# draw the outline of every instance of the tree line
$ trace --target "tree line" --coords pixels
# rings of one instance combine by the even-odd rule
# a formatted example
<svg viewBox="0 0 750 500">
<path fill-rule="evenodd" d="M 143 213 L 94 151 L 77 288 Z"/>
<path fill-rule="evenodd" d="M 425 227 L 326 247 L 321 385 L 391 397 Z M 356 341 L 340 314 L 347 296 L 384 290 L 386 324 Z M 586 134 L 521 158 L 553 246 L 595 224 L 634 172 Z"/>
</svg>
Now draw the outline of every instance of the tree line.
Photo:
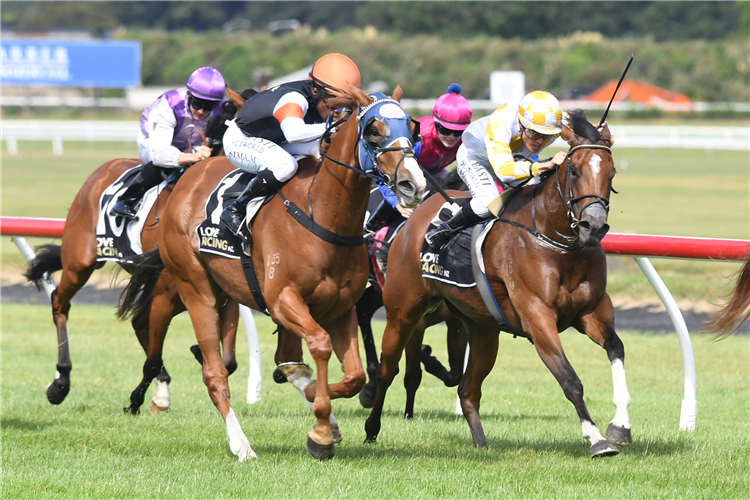
<svg viewBox="0 0 750 500">
<path fill-rule="evenodd" d="M 121 27 L 130 29 L 189 30 L 198 31 L 219 30 L 232 20 L 248 21 L 252 32 L 267 31 L 270 22 L 293 18 L 314 29 L 324 28 L 331 31 L 368 26 L 400 36 L 425 34 L 457 39 L 485 36 L 530 40 L 563 36 L 579 31 L 598 32 L 609 38 L 653 37 L 656 41 L 747 39 L 750 29 L 750 3 L 746 1 L 726 2 L 702 1 L 554 2 L 538 1 L 459 1 L 451 2 L 419 1 L 369 2 L 307 1 L 273 2 L 194 1 L 178 2 L 161 1 L 95 2 L 70 1 L 50 2 L 27 1 L 23 2 L 3 2 L 2 27 L 7 30 L 88 29 L 100 36 L 106 36 Z"/>
</svg>

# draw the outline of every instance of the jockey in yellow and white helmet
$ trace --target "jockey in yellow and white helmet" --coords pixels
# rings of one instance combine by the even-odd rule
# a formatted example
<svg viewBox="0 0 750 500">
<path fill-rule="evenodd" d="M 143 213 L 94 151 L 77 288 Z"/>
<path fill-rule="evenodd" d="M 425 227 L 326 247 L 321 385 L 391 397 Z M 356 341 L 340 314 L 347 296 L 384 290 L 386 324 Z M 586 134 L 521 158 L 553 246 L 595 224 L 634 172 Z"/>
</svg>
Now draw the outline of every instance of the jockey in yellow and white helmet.
<svg viewBox="0 0 750 500">
<path fill-rule="evenodd" d="M 558 153 L 552 160 L 540 163 L 536 159 L 539 153 L 560 135 L 566 116 L 556 98 L 546 91 L 533 91 L 524 96 L 519 102 L 509 103 L 498 108 L 490 115 L 473 122 L 462 134 L 463 143 L 457 153 L 457 171 L 472 194 L 472 200 L 449 220 L 427 233 L 426 239 L 435 250 L 447 242 L 451 234 L 490 217 L 489 204 L 498 197 L 504 186 L 515 186 L 526 180 L 532 184 L 540 181 L 537 177 L 541 172 L 554 168 L 565 160 L 565 153 Z M 490 171 L 494 172 L 498 183 Z"/>
</svg>

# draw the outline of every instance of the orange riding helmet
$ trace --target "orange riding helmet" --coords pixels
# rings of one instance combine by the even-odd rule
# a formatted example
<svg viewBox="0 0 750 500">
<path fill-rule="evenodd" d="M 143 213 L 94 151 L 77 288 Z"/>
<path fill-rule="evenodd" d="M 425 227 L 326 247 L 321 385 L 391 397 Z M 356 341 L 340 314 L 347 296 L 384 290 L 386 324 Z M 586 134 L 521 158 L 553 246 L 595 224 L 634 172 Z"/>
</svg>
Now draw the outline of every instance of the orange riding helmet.
<svg viewBox="0 0 750 500">
<path fill-rule="evenodd" d="M 361 84 L 361 77 L 360 72 L 356 64 L 345 55 L 338 53 L 331 53 L 325 55 L 316 61 L 309 74 L 310 78 L 315 84 L 320 86 L 327 90 L 331 90 L 338 93 L 347 89 L 349 85 L 359 88 Z"/>
</svg>

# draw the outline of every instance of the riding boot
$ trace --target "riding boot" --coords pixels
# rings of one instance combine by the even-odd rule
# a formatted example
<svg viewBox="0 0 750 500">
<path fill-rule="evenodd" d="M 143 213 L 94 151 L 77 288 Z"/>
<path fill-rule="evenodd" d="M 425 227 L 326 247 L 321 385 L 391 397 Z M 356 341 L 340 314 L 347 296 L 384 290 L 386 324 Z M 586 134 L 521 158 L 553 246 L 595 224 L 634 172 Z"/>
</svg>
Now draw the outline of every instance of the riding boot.
<svg viewBox="0 0 750 500">
<path fill-rule="evenodd" d="M 109 213 L 112 216 L 119 216 L 133 220 L 137 220 L 135 207 L 149 188 L 159 184 L 163 180 L 162 169 L 150 162 L 143 165 L 142 169 L 120 197 Z"/>
<path fill-rule="evenodd" d="M 264 196 L 279 189 L 284 183 L 277 180 L 270 170 L 261 170 L 250 182 L 243 192 L 229 205 L 225 208 L 220 217 L 220 221 L 234 234 L 238 236 L 243 237 L 240 231 L 242 223 L 246 216 L 247 205 L 250 200 L 257 197 Z"/>
<path fill-rule="evenodd" d="M 484 218 L 476 215 L 472 209 L 470 203 L 466 203 L 450 220 L 439 225 L 438 227 L 431 230 L 424 236 L 430 248 L 436 251 L 442 248 L 449 240 L 453 234 L 484 220 Z"/>
<path fill-rule="evenodd" d="M 376 232 L 381 228 L 390 224 L 395 218 L 399 214 L 397 210 L 390 205 L 387 201 L 383 200 L 370 217 L 365 226 L 365 229 L 369 232 Z"/>
</svg>

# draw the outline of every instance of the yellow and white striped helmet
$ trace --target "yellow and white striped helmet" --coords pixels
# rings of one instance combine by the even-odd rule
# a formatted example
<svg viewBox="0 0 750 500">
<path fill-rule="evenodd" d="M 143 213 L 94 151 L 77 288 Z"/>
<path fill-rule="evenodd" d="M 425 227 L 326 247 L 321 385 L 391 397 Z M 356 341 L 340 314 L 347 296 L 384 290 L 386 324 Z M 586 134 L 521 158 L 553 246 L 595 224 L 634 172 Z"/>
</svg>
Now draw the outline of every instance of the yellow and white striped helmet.
<svg viewBox="0 0 750 500">
<path fill-rule="evenodd" d="M 557 99 L 551 94 L 545 91 L 533 91 L 524 96 L 520 102 L 518 112 L 518 117 L 519 121 L 524 127 L 546 135 L 560 134 L 563 115 L 561 107 Z"/>
</svg>

